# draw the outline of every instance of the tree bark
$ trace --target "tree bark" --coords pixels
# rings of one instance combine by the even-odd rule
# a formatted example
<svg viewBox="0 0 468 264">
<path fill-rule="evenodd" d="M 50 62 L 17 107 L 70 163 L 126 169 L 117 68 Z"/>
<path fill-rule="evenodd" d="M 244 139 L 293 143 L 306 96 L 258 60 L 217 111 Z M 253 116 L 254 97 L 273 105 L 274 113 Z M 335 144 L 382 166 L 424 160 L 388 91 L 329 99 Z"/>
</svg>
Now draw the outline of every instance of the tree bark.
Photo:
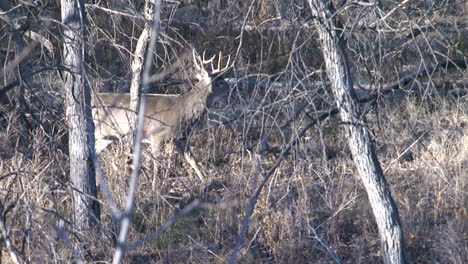
<svg viewBox="0 0 468 264">
<path fill-rule="evenodd" d="M 148 44 L 150 39 L 151 29 L 151 24 L 149 21 L 153 20 L 154 8 L 154 4 L 149 0 L 145 0 L 144 17 L 148 21 L 145 25 L 143 30 L 137 42 L 131 66 L 132 73 L 132 77 L 130 89 L 130 107 L 134 114 L 130 123 L 131 127 L 131 134 L 133 135 L 130 139 L 131 146 L 133 145 L 134 137 L 134 130 L 136 126 L 137 122 L 137 112 L 139 108 L 141 92 L 141 83 L 143 68 L 144 61 Z"/>
<path fill-rule="evenodd" d="M 363 121 L 354 90 L 352 77 L 350 74 L 344 42 L 341 32 L 337 30 L 339 24 L 334 22 L 332 8 L 330 1 L 316 0 L 308 0 L 312 13 L 315 17 L 317 30 L 319 35 L 325 61 L 326 71 L 331 83 L 336 102 L 341 118 L 346 125 L 349 146 L 356 166 L 367 193 L 379 231 L 384 263 L 409 263 L 402 228 L 398 211 L 391 194 L 375 152 L 375 148 L 372 141 L 371 136 Z"/>
<path fill-rule="evenodd" d="M 66 116 L 69 129 L 69 143 L 70 177 L 73 187 L 74 224 L 77 231 L 83 231 L 96 228 L 96 224 L 100 222 L 100 209 L 99 205 L 95 199 L 97 193 L 95 173 L 90 156 L 90 151 L 94 151 L 94 128 L 90 104 L 90 91 L 89 86 L 85 78 L 85 69 L 83 60 L 84 52 L 84 23 L 85 17 L 84 4 L 84 0 L 61 0 L 61 15 L 63 24 L 64 56 L 64 66 L 68 68 L 64 73 L 65 103 L 66 101 Z"/>
</svg>

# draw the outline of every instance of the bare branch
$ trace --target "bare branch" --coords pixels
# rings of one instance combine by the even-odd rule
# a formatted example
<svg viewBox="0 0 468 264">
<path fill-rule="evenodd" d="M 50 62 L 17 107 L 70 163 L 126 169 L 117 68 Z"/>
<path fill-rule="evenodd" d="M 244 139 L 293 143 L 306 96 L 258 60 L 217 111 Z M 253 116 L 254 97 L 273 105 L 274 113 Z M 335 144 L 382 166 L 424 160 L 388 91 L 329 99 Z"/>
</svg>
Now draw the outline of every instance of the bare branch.
<svg viewBox="0 0 468 264">
<path fill-rule="evenodd" d="M 151 233 L 147 235 L 138 241 L 129 244 L 127 248 L 127 251 L 129 251 L 137 248 L 141 246 L 145 243 L 156 238 L 162 233 L 168 229 L 175 223 L 181 219 L 184 216 L 188 214 L 199 207 L 200 207 L 201 204 L 199 200 L 194 200 L 194 201 L 185 207 L 177 214 L 169 219 L 158 228 L 158 229 Z"/>
<path fill-rule="evenodd" d="M 141 146 L 143 136 L 144 116 L 146 104 L 146 90 L 149 83 L 152 61 L 152 56 L 154 52 L 160 28 L 160 22 L 161 0 L 156 0 L 154 10 L 154 18 L 150 42 L 146 56 L 142 82 L 143 88 L 143 96 L 141 100 L 139 109 L 134 148 L 133 154 L 134 153 L 130 183 L 126 204 L 123 216 L 120 221 L 120 233 L 117 242 L 117 248 L 114 254 L 113 260 L 113 264 L 117 264 L 121 262 L 126 252 L 125 246 L 127 237 L 130 227 L 133 212 L 135 196 L 136 196 L 138 181 L 138 177 L 140 172 Z"/>
</svg>

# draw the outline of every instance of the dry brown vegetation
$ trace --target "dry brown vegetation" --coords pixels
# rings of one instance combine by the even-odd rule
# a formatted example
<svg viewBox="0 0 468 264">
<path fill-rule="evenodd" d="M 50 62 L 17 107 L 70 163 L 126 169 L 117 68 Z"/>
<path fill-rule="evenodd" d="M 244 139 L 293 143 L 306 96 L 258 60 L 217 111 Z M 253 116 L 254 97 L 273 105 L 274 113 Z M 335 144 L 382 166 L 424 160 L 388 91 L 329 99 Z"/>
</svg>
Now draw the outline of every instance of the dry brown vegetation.
<svg viewBox="0 0 468 264">
<path fill-rule="evenodd" d="M 191 138 L 192 150 L 208 176 L 207 183 L 200 183 L 190 168 L 176 155 L 156 160 L 165 168 L 157 174 L 152 170 L 154 159 L 146 152 L 140 178 L 134 219 L 129 241 L 135 241 L 155 230 L 196 198 L 203 202 L 201 207 L 181 218 L 166 231 L 127 254 L 125 263 L 225 263 L 238 236 L 248 200 L 265 174 L 298 131 L 312 121 L 319 120 L 299 141 L 274 173 L 261 194 L 250 222 L 249 233 L 240 254 L 239 263 L 329 263 L 334 255 L 343 263 L 380 263 L 381 255 L 377 229 L 364 191 L 357 177 L 339 118 L 333 115 L 324 119 L 317 118 L 335 107 L 327 82 L 308 7 L 303 1 L 265 1 L 228 1 L 192 1 L 188 4 L 173 5 L 177 1 L 167 2 L 163 10 L 163 36 L 157 47 L 156 69 L 163 72 L 182 49 L 189 45 L 213 55 L 219 50 L 234 57 L 236 65 L 216 84 L 230 87 L 229 91 L 215 99 L 207 115 L 198 122 Z M 347 37 L 353 72 L 360 98 L 373 93 L 376 97 L 361 104 L 366 111 L 365 118 L 374 137 L 378 156 L 400 213 L 411 259 L 415 263 L 468 263 L 467 229 L 468 137 L 468 107 L 466 61 L 467 51 L 467 7 L 465 1 L 431 1 L 427 0 L 398 7 L 394 2 L 382 2 L 382 6 L 347 5 L 340 13 Z M 71 188 L 68 176 L 67 135 L 61 90 L 62 82 L 58 73 L 49 69 L 37 73 L 24 91 L 12 90 L 0 99 L 0 215 L 5 226 L 3 234 L 10 238 L 19 256 L 29 263 L 67 263 L 73 261 L 72 247 L 81 243 L 87 246 L 76 248 L 86 261 L 97 263 L 111 261 L 114 248 L 111 215 L 105 199 L 98 197 L 102 203 L 102 234 L 81 238 L 72 232 Z M 118 92 L 128 90 L 131 54 L 142 25 L 141 20 L 127 16 L 111 15 L 97 6 L 122 10 L 96 1 L 88 5 L 89 80 L 95 90 Z M 115 144 L 99 156 L 103 170 L 117 205 L 124 206 L 129 179 L 124 145 Z M 60 48 L 59 24 L 46 22 L 46 16 L 59 18 L 59 5 L 52 0 L 41 5 L 20 5 L 17 11 L 30 21 L 31 30 L 42 32 Z M 38 48 L 29 57 L 27 66 L 36 71 L 55 65 L 60 55 Z M 0 24 L 0 58 L 4 65 L 13 59 L 7 24 Z M 421 74 L 384 93 L 387 86 L 417 72 Z M 169 93 L 180 92 L 185 88 L 156 86 L 154 91 Z M 1 263 L 11 262 L 3 239 L 1 243 Z M 13 73 L 2 76 L 2 86 L 19 78 Z M 429 71 L 422 70 L 447 60 L 455 61 Z M 371 24 L 388 13 L 386 20 Z M 203 192 L 209 182 L 212 188 Z"/>
</svg>

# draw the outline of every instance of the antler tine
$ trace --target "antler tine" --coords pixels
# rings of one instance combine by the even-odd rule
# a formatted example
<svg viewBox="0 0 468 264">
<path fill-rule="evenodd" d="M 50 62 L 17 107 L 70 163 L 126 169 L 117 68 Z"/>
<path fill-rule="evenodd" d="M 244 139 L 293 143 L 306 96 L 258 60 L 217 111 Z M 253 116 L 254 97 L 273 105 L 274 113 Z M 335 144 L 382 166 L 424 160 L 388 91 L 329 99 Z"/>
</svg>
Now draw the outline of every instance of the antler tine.
<svg viewBox="0 0 468 264">
<path fill-rule="evenodd" d="M 210 74 L 217 74 L 217 73 L 225 71 L 226 69 L 230 67 L 230 56 L 229 54 L 228 59 L 226 65 L 227 66 L 222 67 L 221 63 L 222 57 L 222 52 L 220 51 L 218 55 L 218 62 L 216 63 L 213 62 L 216 56 L 217 55 L 214 55 L 208 59 L 205 58 L 206 52 L 205 50 L 203 53 L 201 58 L 198 54 L 197 55 L 195 49 L 193 49 L 192 52 L 193 59 L 195 64 L 198 69 L 203 70 L 204 70 L 204 65 L 209 64 L 211 65 L 211 70 Z M 216 64 L 218 65 L 213 65 Z"/>
<path fill-rule="evenodd" d="M 206 50 L 205 52 L 204 50 L 202 58 L 202 63 L 205 64 L 211 63 L 212 65 L 213 59 L 214 59 L 216 55 L 213 55 L 210 59 L 206 60 L 205 57 Z"/>
<path fill-rule="evenodd" d="M 217 66 L 216 70 L 213 66 L 213 63 L 212 66 L 212 70 L 211 74 L 215 74 L 217 73 L 226 71 L 230 66 L 230 55 L 228 56 L 228 60 L 225 67 L 221 68 L 221 64 L 222 54 L 223 53 L 219 52 L 219 57 Z"/>
<path fill-rule="evenodd" d="M 192 51 L 193 61 L 195 65 L 199 70 L 203 68 L 203 64 L 200 62 L 200 58 L 198 54 L 197 55 L 195 49 L 192 49 Z"/>
<path fill-rule="evenodd" d="M 219 57 L 218 62 L 217 68 L 220 69 L 222 54 L 220 50 L 219 52 L 218 59 Z"/>
</svg>

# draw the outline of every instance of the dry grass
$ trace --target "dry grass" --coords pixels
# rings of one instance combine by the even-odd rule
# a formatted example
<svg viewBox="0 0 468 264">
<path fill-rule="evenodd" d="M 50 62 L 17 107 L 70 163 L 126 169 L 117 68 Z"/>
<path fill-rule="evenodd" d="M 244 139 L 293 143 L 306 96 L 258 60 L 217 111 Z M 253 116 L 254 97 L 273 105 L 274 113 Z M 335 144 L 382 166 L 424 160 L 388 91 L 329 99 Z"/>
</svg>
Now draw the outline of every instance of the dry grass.
<svg viewBox="0 0 468 264">
<path fill-rule="evenodd" d="M 440 262 L 461 263 L 465 262 L 467 257 L 466 238 L 467 219 L 466 202 L 467 175 L 468 167 L 467 157 L 468 145 L 467 137 L 468 129 L 468 120 L 466 100 L 458 101 L 436 98 L 438 106 L 434 109 L 429 109 L 421 103 L 418 97 L 393 110 L 387 115 L 389 127 L 385 125 L 382 129 L 394 132 L 392 134 L 383 136 L 382 142 L 389 142 L 381 146 L 393 150 L 385 153 L 386 159 L 380 159 L 387 170 L 387 178 L 393 187 L 394 195 L 398 202 L 403 222 L 405 226 L 410 252 L 414 261 L 423 263 L 436 260 Z"/>
<path fill-rule="evenodd" d="M 241 262 L 296 263 L 303 262 L 326 262 L 329 257 L 324 245 L 347 263 L 373 263 L 379 260 L 379 241 L 375 224 L 363 190 L 356 176 L 352 161 L 337 120 L 331 119 L 316 127 L 294 149 L 268 183 L 259 200 L 251 222 L 248 244 L 241 253 Z M 400 210 L 412 259 L 417 262 L 463 263 L 467 256 L 466 242 L 466 175 L 468 160 L 468 106 L 466 99 L 430 98 L 438 101 L 433 108 L 421 103 L 418 95 L 399 102 L 382 102 L 379 109 L 368 114 L 368 122 L 375 136 L 380 159 Z M 260 179 L 258 173 L 267 170 L 275 160 L 277 154 L 272 153 L 259 157 L 241 147 L 256 143 L 259 136 L 269 135 L 271 146 L 281 147 L 283 140 L 274 137 L 278 131 L 269 128 L 268 124 L 252 115 L 250 128 L 241 120 L 235 121 L 229 129 L 211 121 L 192 138 L 194 153 L 210 174 L 209 181 L 222 180 L 226 186 L 209 194 L 206 202 L 212 205 L 184 217 L 160 237 L 129 253 L 127 261 L 133 263 L 161 261 L 175 263 L 189 262 L 198 263 L 226 261 L 237 235 L 247 200 Z M 26 141 L 20 141 L 21 121 L 10 111 L 8 126 L 1 134 L 5 148 L 14 146 L 13 153 L 3 151 L 0 167 L 2 172 L 2 205 L 11 207 L 4 217 L 15 245 L 25 253 L 32 262 L 50 258 L 65 263 L 71 259 L 70 250 L 53 230 L 52 226 L 59 225 L 70 231 L 67 221 L 71 220 L 71 203 L 67 177 L 67 158 L 64 151 L 51 143 L 41 129 L 32 130 Z M 149 156 L 145 156 L 144 167 L 140 180 L 137 203 L 130 241 L 134 241 L 158 227 L 193 197 L 201 198 L 199 194 L 204 185 L 198 182 L 188 166 L 176 155 L 159 161 L 164 165 L 171 164 L 172 173 L 164 169 L 157 173 L 152 170 L 153 162 Z M 123 206 L 128 182 L 125 149 L 117 144 L 100 156 L 104 172 L 117 204 Z M 95 237 L 87 259 L 110 260 L 113 246 L 109 234 Z M 111 220 L 107 207 L 103 206 L 103 231 L 108 233 Z M 213 112 L 229 115 L 222 103 Z M 67 233 L 69 240 L 77 242 L 71 233 Z M 8 257 L 4 251 L 2 260 L 7 261 Z M 296 129 L 291 126 L 289 134 Z M 266 132 L 257 131 L 263 127 Z"/>
</svg>

